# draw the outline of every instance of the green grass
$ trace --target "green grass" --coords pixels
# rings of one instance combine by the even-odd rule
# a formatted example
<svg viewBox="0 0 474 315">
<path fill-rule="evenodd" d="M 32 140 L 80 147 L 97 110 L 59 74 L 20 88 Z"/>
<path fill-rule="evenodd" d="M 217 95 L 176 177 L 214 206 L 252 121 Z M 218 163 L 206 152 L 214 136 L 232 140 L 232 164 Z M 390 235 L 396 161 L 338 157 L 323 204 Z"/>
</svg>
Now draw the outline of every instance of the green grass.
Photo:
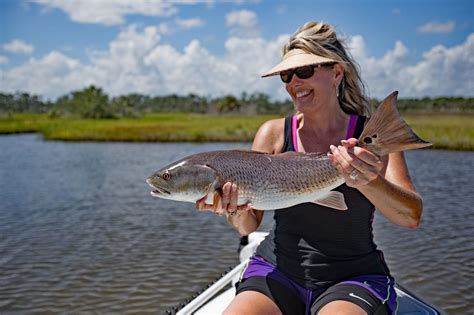
<svg viewBox="0 0 474 315">
<path fill-rule="evenodd" d="M 217 142 L 226 141 L 233 142 L 252 141 L 256 131 L 263 122 L 275 116 L 244 116 L 222 115 L 208 115 L 179 113 L 173 114 L 163 113 L 147 115 L 141 118 L 130 119 L 104 119 L 100 120 L 69 118 L 50 118 L 46 115 L 21 114 L 4 117 L 0 117 L 0 134 L 39 132 L 47 139 L 52 140 L 77 141 L 95 141 L 168 142 Z M 464 114 L 405 114 L 404 118 L 420 137 L 433 143 L 433 148 L 457 150 L 474 150 L 474 115 Z"/>
<path fill-rule="evenodd" d="M 155 141 L 168 142 L 197 142 L 228 141 L 232 142 L 252 140 L 259 126 L 265 121 L 272 118 L 272 116 L 256 116 L 252 117 L 236 116 L 219 116 L 181 113 L 175 114 L 150 114 L 142 118 L 130 119 L 103 119 L 99 120 L 91 119 L 63 118 L 49 118 L 45 115 L 22 114 L 4 118 L 0 118 L 0 134 L 35 132 L 42 133 L 45 139 L 54 140 L 77 141 L 118 141 L 151 142 Z"/>
<path fill-rule="evenodd" d="M 421 138 L 425 140 L 433 143 L 433 148 L 439 149 L 462 150 L 474 150 L 474 114 L 411 114 L 409 115 L 404 115 L 406 121 Z"/>
</svg>

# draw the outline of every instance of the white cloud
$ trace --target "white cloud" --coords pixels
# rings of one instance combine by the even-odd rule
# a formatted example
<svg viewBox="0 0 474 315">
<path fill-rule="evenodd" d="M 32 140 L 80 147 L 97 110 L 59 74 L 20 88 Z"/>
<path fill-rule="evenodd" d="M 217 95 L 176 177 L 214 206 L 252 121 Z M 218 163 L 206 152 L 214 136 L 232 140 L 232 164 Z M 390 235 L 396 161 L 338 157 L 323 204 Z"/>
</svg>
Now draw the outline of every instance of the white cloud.
<svg viewBox="0 0 474 315">
<path fill-rule="evenodd" d="M 30 54 L 34 51 L 34 47 L 30 44 L 27 43 L 20 39 L 14 39 L 14 40 L 10 42 L 3 45 L 4 50 L 14 53 L 29 54 Z"/>
<path fill-rule="evenodd" d="M 455 28 L 455 22 L 453 21 L 449 21 L 445 23 L 443 23 L 429 22 L 419 27 L 418 30 L 419 33 L 426 33 L 443 34 L 452 32 Z"/>
<path fill-rule="evenodd" d="M 165 22 L 163 22 L 158 25 L 158 33 L 164 35 L 168 35 L 172 33 L 172 28 L 169 23 Z"/>
<path fill-rule="evenodd" d="M 218 3 L 218 1 L 229 3 L 232 3 L 238 5 L 243 5 L 247 3 L 252 4 L 257 4 L 263 2 L 263 0 L 220 0 L 214 1 L 210 0 L 206 2 L 209 2 L 214 3 L 214 2 Z"/>
<path fill-rule="evenodd" d="M 74 21 L 83 23 L 87 23 L 111 25 L 116 25 L 124 23 L 126 15 L 135 14 L 140 14 L 148 16 L 170 16 L 176 14 L 178 11 L 173 2 L 161 0 L 141 0 L 127 1 L 105 0 L 96 1 L 92 0 L 32 0 L 32 1 L 45 6 L 51 9 L 58 9 L 64 11 Z M 192 4 L 196 1 L 186 1 L 185 3 Z"/>
<path fill-rule="evenodd" d="M 352 54 L 361 66 L 363 79 L 367 83 L 371 96 L 381 98 L 395 90 L 399 90 L 402 97 L 444 96 L 449 95 L 473 96 L 474 76 L 472 70 L 474 66 L 474 33 L 467 37 L 465 43 L 449 48 L 439 45 L 424 53 L 422 60 L 413 65 L 409 63 L 409 51 L 400 40 L 396 42 L 394 48 L 386 52 L 384 56 L 379 59 L 367 56 L 364 41 L 361 36 L 353 36 L 349 44 Z"/>
<path fill-rule="evenodd" d="M 198 18 L 193 18 L 191 19 L 176 19 L 175 21 L 178 26 L 185 29 L 195 28 L 204 25 L 204 21 Z"/>
<path fill-rule="evenodd" d="M 6 64 L 10 61 L 9 60 L 7 57 L 0 55 L 0 65 L 5 64 Z"/>
<path fill-rule="evenodd" d="M 29 61 L 8 71 L 4 71 L 1 76 L 1 81 L 2 90 L 9 92 L 20 91 L 26 91 L 30 93 L 48 96 L 62 94 L 66 93 L 81 86 L 83 78 L 76 76 L 76 71 L 80 65 L 78 61 L 67 57 L 57 51 L 53 51 L 39 59 L 31 58 Z"/>
<path fill-rule="evenodd" d="M 59 96 L 92 84 L 102 87 L 108 95 L 115 96 L 130 93 L 141 93 L 151 95 L 185 94 L 193 93 L 204 96 L 221 96 L 227 94 L 240 95 L 244 91 L 248 93 L 259 92 L 265 93 L 276 99 L 287 99 L 286 92 L 278 77 L 261 79 L 260 75 L 277 63 L 281 57 L 281 47 L 288 39 L 289 35 L 282 35 L 270 41 L 257 36 L 252 38 L 232 36 L 226 40 L 224 53 L 216 55 L 208 50 L 197 40 L 192 40 L 182 51 L 160 41 L 162 30 L 157 26 L 140 27 L 132 25 L 122 31 L 115 39 L 110 42 L 106 50 L 89 52 L 89 58 L 86 63 L 70 57 L 63 52 L 53 51 L 40 58 L 32 58 L 17 67 L 0 69 L 0 85 L 3 92 L 25 91 L 53 99 Z M 376 58 L 367 53 L 363 36 L 353 36 L 349 42 L 352 54 L 361 66 L 363 77 L 369 88 L 371 96 L 381 98 L 398 89 L 401 97 L 433 96 L 450 95 L 472 96 L 474 83 L 472 71 L 474 67 L 474 34 L 470 34 L 461 45 L 451 47 L 437 46 L 424 53 L 422 60 L 416 63 L 411 62 L 410 51 L 401 41 L 397 41 L 382 57 Z"/>
<path fill-rule="evenodd" d="M 390 93 L 394 90 L 403 90 L 399 83 L 399 76 L 404 66 L 407 62 L 409 54 L 408 50 L 401 41 L 397 41 L 392 49 L 386 52 L 382 57 L 378 59 L 374 57 L 368 56 L 365 50 L 365 41 L 363 37 L 357 34 L 356 36 L 352 37 L 349 43 L 349 46 L 351 53 L 356 61 L 360 66 L 362 73 L 362 77 L 368 88 L 368 91 L 371 96 L 380 97 Z"/>
<path fill-rule="evenodd" d="M 434 47 L 423 55 L 423 60 L 417 64 L 406 68 L 406 77 L 411 83 L 409 87 L 410 94 L 422 96 L 429 95 L 434 95 L 438 96 L 445 95 L 473 95 L 474 77 L 474 33 L 471 33 L 463 44 L 449 48 L 439 45 Z"/>
<path fill-rule="evenodd" d="M 211 7 L 217 0 L 127 0 L 55 0 L 29 0 L 35 3 L 42 5 L 46 8 L 45 11 L 53 9 L 57 9 L 66 13 L 73 21 L 81 23 L 86 23 L 110 25 L 115 25 L 124 24 L 126 15 L 139 14 L 149 16 L 168 17 L 178 13 L 177 5 L 187 5 L 206 4 Z M 258 3 L 260 0 L 226 0 L 226 2 L 240 5 L 246 3 Z"/>
<path fill-rule="evenodd" d="M 252 11 L 246 10 L 241 10 L 237 11 L 233 11 L 226 15 L 226 24 L 230 29 L 230 33 L 232 36 L 245 37 L 259 37 L 258 24 L 258 18 L 256 13 Z"/>
<path fill-rule="evenodd" d="M 247 10 L 242 10 L 238 11 L 234 11 L 226 15 L 226 22 L 227 26 L 232 27 L 239 27 L 248 28 L 255 27 L 257 24 L 257 16 L 255 12 Z"/>
<path fill-rule="evenodd" d="M 160 42 L 159 27 L 152 26 L 140 29 L 133 24 L 120 33 L 109 45 L 107 51 L 89 51 L 89 63 L 81 63 L 58 52 L 53 52 L 39 59 L 32 59 L 20 66 L 3 71 L 0 84 L 4 92 L 13 92 L 23 90 L 50 98 L 55 98 L 66 93 L 94 84 L 103 88 L 110 95 L 121 95 L 134 92 L 153 95 L 182 94 L 194 93 L 205 96 L 209 95 L 216 96 L 228 94 L 240 95 L 244 91 L 248 93 L 258 92 L 277 93 L 282 99 L 285 94 L 278 79 L 261 80 L 260 75 L 279 60 L 281 47 L 289 36 L 282 36 L 272 42 L 259 38 L 249 39 L 232 37 L 225 42 L 226 51 L 223 56 L 215 56 L 205 48 L 196 40 L 192 41 L 181 51 Z"/>
</svg>

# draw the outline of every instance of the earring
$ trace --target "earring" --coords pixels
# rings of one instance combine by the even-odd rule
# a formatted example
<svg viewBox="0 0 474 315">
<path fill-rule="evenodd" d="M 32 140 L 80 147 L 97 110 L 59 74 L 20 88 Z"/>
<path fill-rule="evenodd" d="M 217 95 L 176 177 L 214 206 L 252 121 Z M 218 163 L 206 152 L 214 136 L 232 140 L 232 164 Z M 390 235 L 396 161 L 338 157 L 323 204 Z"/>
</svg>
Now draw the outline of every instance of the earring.
<svg viewBox="0 0 474 315">
<path fill-rule="evenodd" d="M 336 97 L 339 98 L 339 84 L 337 84 L 336 87 Z"/>
</svg>

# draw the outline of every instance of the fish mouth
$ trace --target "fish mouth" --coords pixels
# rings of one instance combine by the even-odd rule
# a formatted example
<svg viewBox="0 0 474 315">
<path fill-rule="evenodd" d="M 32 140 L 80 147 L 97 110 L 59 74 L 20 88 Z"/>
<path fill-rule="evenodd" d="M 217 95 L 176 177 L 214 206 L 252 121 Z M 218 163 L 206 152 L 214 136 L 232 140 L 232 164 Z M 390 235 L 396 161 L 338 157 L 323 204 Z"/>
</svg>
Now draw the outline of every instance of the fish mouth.
<svg viewBox="0 0 474 315">
<path fill-rule="evenodd" d="M 160 197 L 164 195 L 170 195 L 172 194 L 168 191 L 162 188 L 153 187 L 156 188 L 150 192 L 151 195 L 155 197 Z"/>
<path fill-rule="evenodd" d="M 160 197 L 164 195 L 171 195 L 171 193 L 167 190 L 163 188 L 155 186 L 152 182 L 150 178 L 149 177 L 146 181 L 150 187 L 155 188 L 149 193 L 153 196 L 156 197 Z"/>
</svg>

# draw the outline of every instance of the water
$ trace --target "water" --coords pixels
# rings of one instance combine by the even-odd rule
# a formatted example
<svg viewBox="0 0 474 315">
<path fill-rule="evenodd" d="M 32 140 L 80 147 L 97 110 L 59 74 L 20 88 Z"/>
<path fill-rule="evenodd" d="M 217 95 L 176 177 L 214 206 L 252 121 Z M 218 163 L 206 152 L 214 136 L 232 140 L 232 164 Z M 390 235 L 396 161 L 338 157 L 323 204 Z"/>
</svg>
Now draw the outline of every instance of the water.
<svg viewBox="0 0 474 315">
<path fill-rule="evenodd" d="M 80 312 L 111 313 L 160 313 L 183 301 L 237 262 L 238 234 L 227 225 L 224 218 L 194 210 L 193 205 L 152 198 L 144 179 L 160 166 L 185 155 L 213 149 L 248 148 L 249 144 L 154 144 L 45 142 L 37 135 L 0 136 L 0 313 L 14 314 Z M 425 199 L 425 208 L 422 225 L 416 231 L 398 227 L 377 216 L 375 222 L 375 239 L 383 250 L 393 273 L 399 281 L 430 302 L 450 314 L 470 314 L 474 313 L 473 278 L 474 271 L 473 218 L 474 192 L 472 188 L 474 153 L 420 150 L 407 153 L 407 159 L 414 182 Z M 263 226 L 269 229 L 271 214 L 267 214 Z"/>
</svg>

